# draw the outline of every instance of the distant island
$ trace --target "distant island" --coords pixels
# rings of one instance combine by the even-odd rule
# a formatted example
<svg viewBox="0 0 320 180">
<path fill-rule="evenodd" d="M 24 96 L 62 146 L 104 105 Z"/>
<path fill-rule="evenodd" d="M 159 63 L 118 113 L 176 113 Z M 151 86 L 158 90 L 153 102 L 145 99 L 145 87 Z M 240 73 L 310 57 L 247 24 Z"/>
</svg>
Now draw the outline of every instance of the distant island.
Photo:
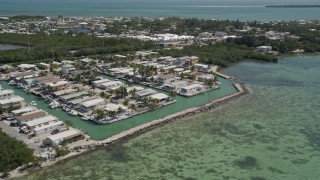
<svg viewBox="0 0 320 180">
<path fill-rule="evenodd" d="M 265 6 L 268 8 L 320 8 L 320 5 L 267 5 L 269 6 Z"/>
</svg>

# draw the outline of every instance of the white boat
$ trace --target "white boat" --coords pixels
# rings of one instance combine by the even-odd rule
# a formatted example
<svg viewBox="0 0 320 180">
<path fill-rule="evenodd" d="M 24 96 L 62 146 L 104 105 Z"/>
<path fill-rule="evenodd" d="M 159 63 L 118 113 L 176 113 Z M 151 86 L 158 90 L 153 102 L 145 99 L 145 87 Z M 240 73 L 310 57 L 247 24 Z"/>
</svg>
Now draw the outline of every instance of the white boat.
<svg viewBox="0 0 320 180">
<path fill-rule="evenodd" d="M 16 82 L 12 80 L 7 84 L 12 85 L 16 84 L 14 83 Z"/>
<path fill-rule="evenodd" d="M 82 116 L 84 117 L 81 117 L 82 120 L 89 120 L 89 118 Z"/>
<path fill-rule="evenodd" d="M 72 110 L 68 113 L 75 116 L 79 114 L 78 113 L 76 110 Z"/>
<path fill-rule="evenodd" d="M 34 101 L 31 101 L 29 104 L 33 106 L 36 106 L 38 104 Z"/>
<path fill-rule="evenodd" d="M 56 108 L 61 106 L 59 102 L 55 101 L 51 101 L 53 102 L 49 103 L 49 106 L 52 108 Z"/>
</svg>

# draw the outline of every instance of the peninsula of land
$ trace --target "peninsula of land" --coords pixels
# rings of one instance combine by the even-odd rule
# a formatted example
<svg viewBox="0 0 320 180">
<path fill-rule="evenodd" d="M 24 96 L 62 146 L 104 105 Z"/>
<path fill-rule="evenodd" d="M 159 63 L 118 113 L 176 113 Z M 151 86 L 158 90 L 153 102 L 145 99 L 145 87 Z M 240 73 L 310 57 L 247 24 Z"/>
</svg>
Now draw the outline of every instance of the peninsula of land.
<svg viewBox="0 0 320 180">
<path fill-rule="evenodd" d="M 265 6 L 268 8 L 320 8 L 320 5 L 267 5 L 269 6 Z"/>
</svg>

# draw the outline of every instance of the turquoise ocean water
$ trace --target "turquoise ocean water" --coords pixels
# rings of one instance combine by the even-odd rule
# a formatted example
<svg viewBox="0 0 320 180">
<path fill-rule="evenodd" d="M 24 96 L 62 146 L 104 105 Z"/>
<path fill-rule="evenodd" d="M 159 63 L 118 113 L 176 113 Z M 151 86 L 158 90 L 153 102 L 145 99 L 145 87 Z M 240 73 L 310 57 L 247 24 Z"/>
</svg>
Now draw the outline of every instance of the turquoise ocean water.
<svg viewBox="0 0 320 180">
<path fill-rule="evenodd" d="M 218 180 L 223 179 L 236 180 L 316 180 L 320 179 L 320 96 L 319 92 L 320 86 L 320 56 L 297 56 L 293 57 L 284 57 L 276 64 L 266 64 L 251 62 L 243 62 L 224 70 L 225 73 L 239 76 L 241 80 L 246 83 L 251 93 L 239 99 L 210 111 L 185 118 L 148 132 L 130 140 L 62 162 L 54 166 L 30 175 L 21 179 L 59 179 L 63 180 L 68 179 L 190 179 Z"/>
<path fill-rule="evenodd" d="M 138 17 L 142 16 L 157 17 L 166 16 L 189 17 L 195 17 L 209 19 L 229 19 L 252 20 L 259 20 L 263 21 L 268 20 L 290 20 L 313 19 L 320 19 L 320 9 L 318 8 L 303 9 L 295 8 L 265 8 L 266 5 L 275 4 L 320 4 L 318 0 L 283 0 L 279 1 L 273 0 L 160 0 L 162 1 L 154 0 L 0 0 L 0 16 L 27 15 L 35 15 L 56 16 L 58 15 L 71 16 L 134 16 Z"/>
</svg>

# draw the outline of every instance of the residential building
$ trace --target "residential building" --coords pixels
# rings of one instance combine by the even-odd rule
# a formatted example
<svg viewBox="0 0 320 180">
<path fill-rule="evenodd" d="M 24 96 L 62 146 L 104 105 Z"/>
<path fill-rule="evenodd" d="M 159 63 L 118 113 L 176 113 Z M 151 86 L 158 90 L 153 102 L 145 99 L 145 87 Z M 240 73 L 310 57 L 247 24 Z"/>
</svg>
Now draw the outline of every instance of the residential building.
<svg viewBox="0 0 320 180">
<path fill-rule="evenodd" d="M 14 95 L 14 91 L 9 89 L 7 90 L 8 89 L 4 90 L 0 90 L 0 100 L 5 99 L 7 99 L 13 96 Z"/>
<path fill-rule="evenodd" d="M 23 98 L 19 96 L 12 96 L 12 97 L 0 100 L 0 113 L 7 112 L 12 112 L 10 111 L 15 110 L 21 108 L 23 106 L 24 98 Z"/>
<path fill-rule="evenodd" d="M 58 122 L 54 122 L 46 124 L 42 126 L 38 126 L 33 129 L 33 133 L 34 131 L 35 135 L 39 135 L 52 132 L 52 131 L 57 129 L 58 130 L 63 129 L 61 128 L 65 127 L 63 122 L 61 121 L 56 121 Z"/>
<path fill-rule="evenodd" d="M 157 82 L 159 85 L 168 84 L 174 82 L 176 79 L 176 75 L 174 74 L 164 74 L 166 75 L 162 75 L 158 76 L 157 81 Z"/>
<path fill-rule="evenodd" d="M 61 67 L 61 72 L 64 74 L 68 74 L 78 69 L 76 68 L 71 64 L 63 64 Z"/>
<path fill-rule="evenodd" d="M 146 89 L 136 92 L 136 94 L 134 96 L 135 99 L 140 100 L 143 98 L 156 93 L 156 91 L 152 89 L 148 88 L 150 89 Z"/>
<path fill-rule="evenodd" d="M 41 110 L 36 110 L 38 111 L 33 111 L 25 113 L 22 114 L 16 117 L 16 119 L 19 125 L 20 124 L 25 124 L 25 123 L 34 119 L 40 118 L 46 116 L 47 114 L 47 113 Z"/>
<path fill-rule="evenodd" d="M 197 77 L 197 80 L 201 82 L 205 82 L 210 79 L 214 80 L 213 79 L 216 77 L 212 74 L 204 74 L 202 75 Z"/>
<path fill-rule="evenodd" d="M 97 87 L 104 90 L 115 89 L 121 86 L 123 86 L 123 83 L 120 81 L 111 81 L 103 83 L 97 85 Z"/>
<path fill-rule="evenodd" d="M 51 122 L 57 122 L 58 120 L 57 118 L 51 115 L 47 115 L 49 116 L 46 116 L 34 119 L 25 123 L 29 129 L 33 130 L 34 128 L 39 127 L 46 125 L 47 125 Z"/>
<path fill-rule="evenodd" d="M 193 84 L 182 88 L 181 89 L 179 93 L 182 95 L 191 95 L 199 93 L 204 90 L 204 86 L 203 86 L 199 84 Z"/>
<path fill-rule="evenodd" d="M 82 103 L 80 108 L 79 111 L 80 112 L 84 113 L 89 111 L 93 109 L 95 107 L 99 105 L 102 105 L 105 101 L 104 99 L 100 98 L 95 98 L 97 99 L 93 99 Z"/>
<path fill-rule="evenodd" d="M 165 94 L 163 93 L 158 93 L 156 94 L 150 95 L 150 98 L 159 100 L 161 102 L 168 100 L 169 97 Z"/>
<path fill-rule="evenodd" d="M 176 81 L 168 84 L 164 84 L 164 89 L 171 91 L 175 91 L 179 90 L 183 87 L 188 86 L 189 83 L 186 81 Z"/>
<path fill-rule="evenodd" d="M 48 136 L 48 137 L 44 142 L 44 143 L 52 146 L 61 145 L 63 143 L 68 143 L 68 142 L 77 140 L 81 138 L 83 138 L 84 134 L 80 131 L 72 128 L 66 131 L 61 132 L 54 135 Z"/>
</svg>

